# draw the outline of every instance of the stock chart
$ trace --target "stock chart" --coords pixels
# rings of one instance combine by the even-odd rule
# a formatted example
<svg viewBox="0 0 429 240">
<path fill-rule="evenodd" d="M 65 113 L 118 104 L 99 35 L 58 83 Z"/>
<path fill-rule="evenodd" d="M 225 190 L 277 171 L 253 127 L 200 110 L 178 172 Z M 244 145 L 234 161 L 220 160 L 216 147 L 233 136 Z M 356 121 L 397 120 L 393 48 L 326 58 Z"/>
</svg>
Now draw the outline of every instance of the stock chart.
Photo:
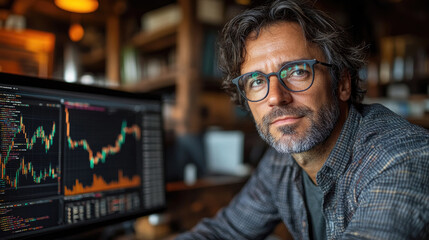
<svg viewBox="0 0 429 240">
<path fill-rule="evenodd" d="M 64 179 L 65 183 L 64 192 L 65 196 L 101 191 L 125 188 L 139 187 L 141 184 L 141 178 L 138 169 L 134 167 L 138 161 L 137 157 L 141 156 L 141 152 L 136 152 L 139 148 L 141 137 L 141 129 L 134 114 L 126 110 L 86 105 L 81 103 L 67 103 L 65 109 L 65 126 L 66 130 L 65 143 L 65 166 Z"/>
<path fill-rule="evenodd" d="M 0 205 L 0 220 L 1 236 L 9 232 L 16 233 L 37 230 L 56 225 L 58 221 L 58 209 L 52 206 L 58 206 L 58 201 L 52 200 L 35 201 L 32 199 L 58 195 L 61 191 L 59 183 L 61 178 L 60 168 L 60 102 L 42 100 L 18 94 L 3 92 L 0 96 L 0 128 L 1 132 L 0 147 L 1 152 L 0 157 L 1 170 L 0 189 L 0 203 L 23 200 L 15 204 L 7 204 Z"/>
<path fill-rule="evenodd" d="M 23 198 L 55 194 L 59 192 L 59 182 L 60 178 L 59 165 L 59 155 L 60 151 L 59 130 L 60 121 L 59 117 L 60 105 L 56 102 L 43 101 L 15 94 L 9 94 L 3 93 L 0 97 L 0 127 L 1 133 L 0 146 L 1 152 L 0 159 L 1 169 L 0 192 L 4 200 L 10 199 L 14 199 L 18 196 Z"/>
</svg>

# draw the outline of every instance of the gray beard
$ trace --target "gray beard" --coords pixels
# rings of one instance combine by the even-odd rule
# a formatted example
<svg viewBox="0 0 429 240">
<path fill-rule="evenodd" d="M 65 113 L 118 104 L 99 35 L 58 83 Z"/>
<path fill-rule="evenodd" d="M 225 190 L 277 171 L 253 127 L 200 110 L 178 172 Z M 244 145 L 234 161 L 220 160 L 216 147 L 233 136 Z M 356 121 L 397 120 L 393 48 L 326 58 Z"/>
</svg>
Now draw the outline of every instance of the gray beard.
<svg viewBox="0 0 429 240">
<path fill-rule="evenodd" d="M 262 123 L 256 123 L 257 130 L 262 139 L 274 148 L 281 153 L 299 153 L 308 151 L 319 144 L 325 141 L 329 136 L 334 128 L 340 113 L 338 100 L 333 96 L 333 102 L 323 106 L 318 112 L 314 112 L 310 109 L 306 107 L 277 107 L 270 112 L 270 113 L 263 117 Z M 278 128 L 281 133 L 290 137 L 287 141 L 282 138 L 276 140 L 269 130 L 270 124 L 274 119 L 286 115 L 290 115 L 309 118 L 311 122 L 310 126 L 306 131 L 303 137 L 299 138 L 296 130 L 297 126 L 293 125 L 282 126 Z"/>
</svg>

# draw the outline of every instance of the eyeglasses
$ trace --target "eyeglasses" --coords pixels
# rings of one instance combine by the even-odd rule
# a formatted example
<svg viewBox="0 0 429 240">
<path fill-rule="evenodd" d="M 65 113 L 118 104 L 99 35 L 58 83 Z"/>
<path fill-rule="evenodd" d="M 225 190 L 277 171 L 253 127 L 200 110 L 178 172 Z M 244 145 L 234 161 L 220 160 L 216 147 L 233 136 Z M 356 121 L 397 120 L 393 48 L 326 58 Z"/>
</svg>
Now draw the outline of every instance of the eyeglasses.
<svg viewBox="0 0 429 240">
<path fill-rule="evenodd" d="M 315 59 L 310 60 L 299 60 L 290 62 L 281 67 L 279 71 L 267 74 L 257 71 L 244 74 L 232 80 L 232 81 L 237 87 L 242 96 L 250 102 L 258 102 L 268 97 L 270 80 L 268 79 L 273 75 L 277 77 L 283 87 L 292 92 L 302 92 L 308 90 L 313 84 L 315 75 L 314 66 L 316 64 L 320 64 L 324 66 L 331 67 L 334 65 L 322 62 Z"/>
</svg>

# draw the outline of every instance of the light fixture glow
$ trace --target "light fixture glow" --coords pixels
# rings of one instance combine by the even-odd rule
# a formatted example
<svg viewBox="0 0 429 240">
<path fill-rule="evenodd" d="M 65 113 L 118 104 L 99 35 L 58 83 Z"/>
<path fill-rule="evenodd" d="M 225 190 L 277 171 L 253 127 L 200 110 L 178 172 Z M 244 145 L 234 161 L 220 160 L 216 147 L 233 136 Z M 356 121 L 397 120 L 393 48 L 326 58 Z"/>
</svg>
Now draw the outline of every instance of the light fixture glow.
<svg viewBox="0 0 429 240">
<path fill-rule="evenodd" d="M 88 13 L 93 12 L 98 9 L 99 4 L 97 0 L 55 0 L 55 4 L 60 8 L 70 12 L 79 13 Z"/>
<path fill-rule="evenodd" d="M 76 24 L 72 24 L 69 29 L 69 36 L 72 41 L 77 42 L 81 40 L 83 38 L 84 34 L 84 30 L 81 24 L 75 23 Z"/>
</svg>

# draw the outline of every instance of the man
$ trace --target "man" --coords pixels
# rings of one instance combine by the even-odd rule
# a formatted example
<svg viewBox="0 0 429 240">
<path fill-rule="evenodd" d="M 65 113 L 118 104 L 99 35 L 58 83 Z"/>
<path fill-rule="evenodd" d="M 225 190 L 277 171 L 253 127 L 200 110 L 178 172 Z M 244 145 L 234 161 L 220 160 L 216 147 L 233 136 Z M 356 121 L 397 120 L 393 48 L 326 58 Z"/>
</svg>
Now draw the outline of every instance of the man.
<svg viewBox="0 0 429 240">
<path fill-rule="evenodd" d="M 205 219 L 190 232 L 182 235 L 177 239 L 264 239 L 281 220 L 295 239 L 429 239 L 429 135 L 427 131 L 409 123 L 380 105 L 364 105 L 360 103 L 363 97 L 358 71 L 364 63 L 362 48 L 353 46 L 345 36 L 344 32 L 332 19 L 300 0 L 283 0 L 247 11 L 231 20 L 224 28 L 220 45 L 221 67 L 226 76 L 224 85 L 234 100 L 251 111 L 259 133 L 273 148 L 264 156 L 255 172 L 235 199 L 212 219 Z"/>
</svg>

